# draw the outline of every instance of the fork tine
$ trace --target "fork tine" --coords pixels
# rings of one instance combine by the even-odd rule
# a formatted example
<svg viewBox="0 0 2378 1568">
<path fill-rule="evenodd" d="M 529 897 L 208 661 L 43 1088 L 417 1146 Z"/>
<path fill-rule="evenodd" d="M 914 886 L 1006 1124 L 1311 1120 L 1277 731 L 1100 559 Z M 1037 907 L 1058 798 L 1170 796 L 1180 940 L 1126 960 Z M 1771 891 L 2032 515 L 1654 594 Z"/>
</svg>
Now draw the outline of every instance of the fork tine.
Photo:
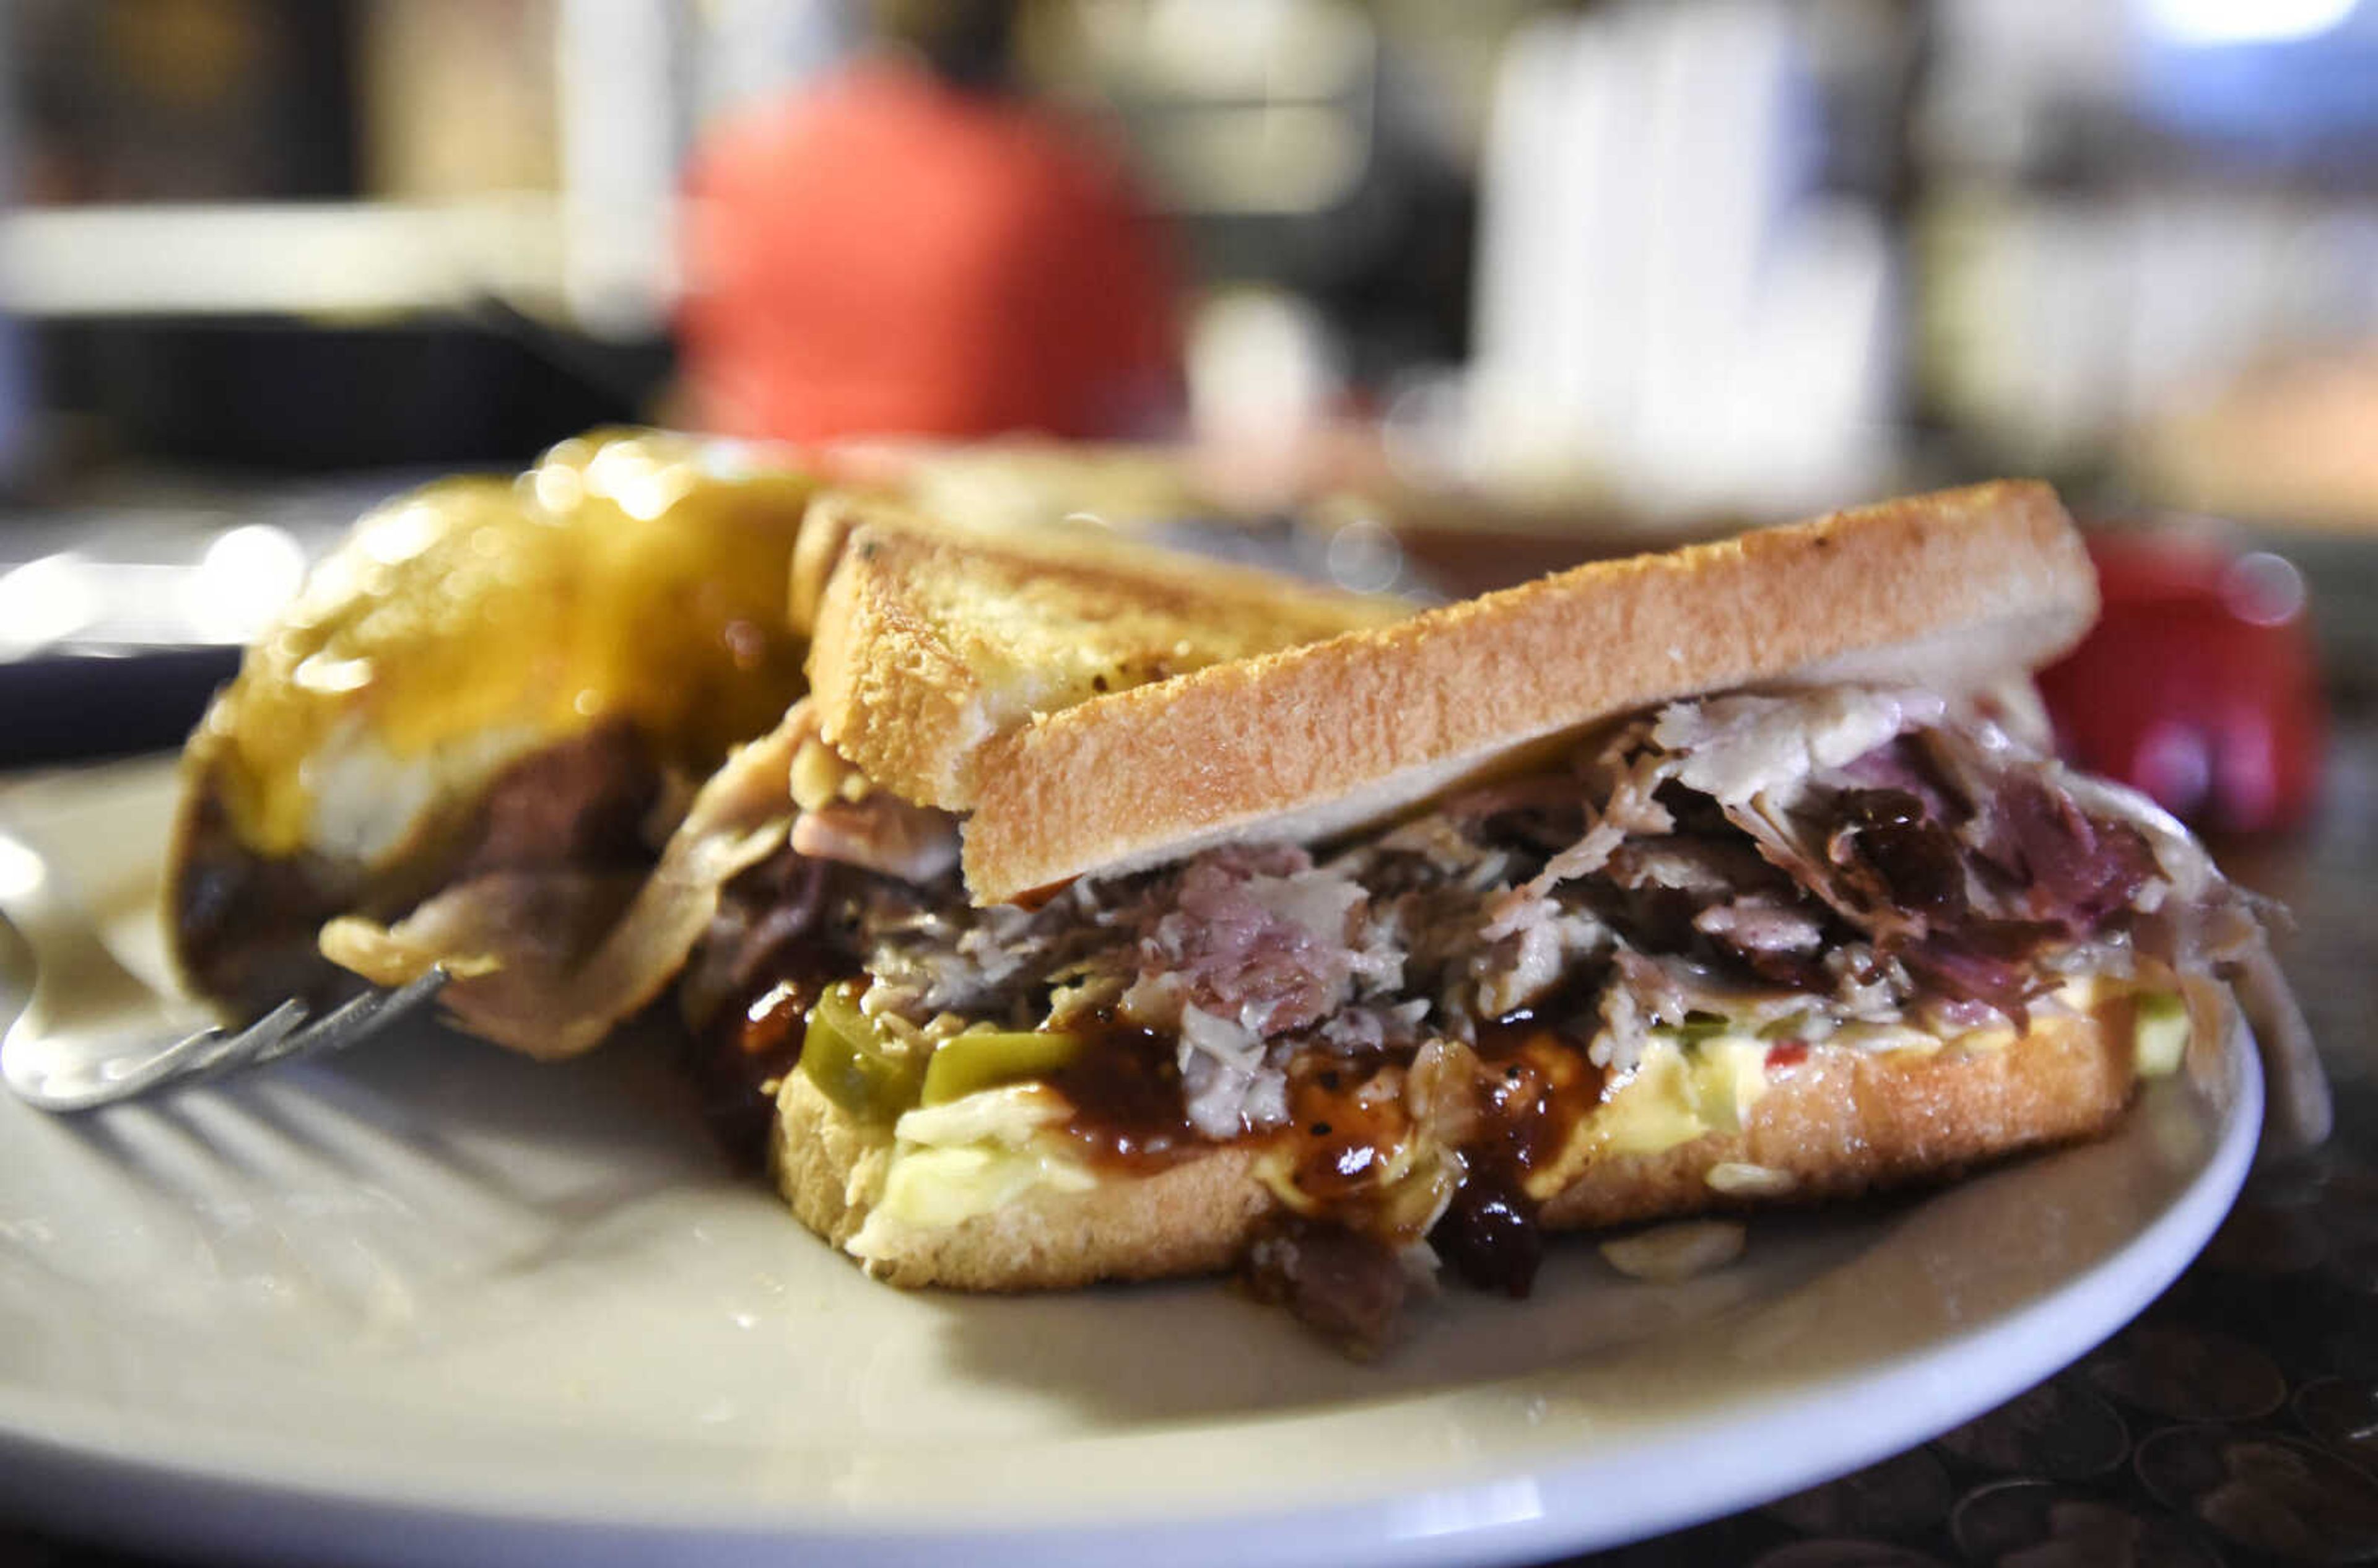
<svg viewBox="0 0 2378 1568">
<path fill-rule="evenodd" d="M 293 999 L 282 1003 L 247 1027 L 221 1039 L 213 1049 L 196 1059 L 174 1078 L 196 1081 L 213 1077 L 256 1062 L 272 1059 L 273 1056 L 288 1049 L 292 1042 L 302 1041 L 307 1032 L 311 1010 L 306 1003 Z"/>
<path fill-rule="evenodd" d="M 11 1083 L 20 1095 L 27 1095 L 46 1110 L 76 1113 L 131 1099 L 164 1083 L 206 1073 L 246 1032 L 228 1035 L 221 1029 L 209 1029 L 188 1035 L 126 1066 L 115 1061 L 103 1062 L 96 1071 L 82 1071 L 44 1079 L 32 1087 Z"/>
<path fill-rule="evenodd" d="M 300 1031 L 307 1020 L 310 1011 L 306 1003 L 293 999 L 282 1002 L 246 1027 L 222 1039 L 223 1051 L 247 1053 L 276 1044 Z"/>
<path fill-rule="evenodd" d="M 170 1045 L 120 1074 L 67 1087 L 48 1083 L 33 1098 L 46 1109 L 63 1112 L 88 1110 L 130 1099 L 165 1085 L 194 1083 L 267 1063 L 347 1049 L 430 1003 L 449 978 L 444 969 L 433 968 L 394 992 L 365 992 L 314 1023 L 307 1023 L 308 1010 L 301 1001 L 286 1001 L 246 1028 L 228 1035 L 218 1029 L 204 1030 Z"/>
<path fill-rule="evenodd" d="M 274 1045 L 301 1033 L 308 1010 L 295 999 L 284 1001 L 247 1028 L 231 1033 L 217 1028 L 202 1031 L 170 1046 L 130 1071 L 110 1078 L 85 1100 L 82 1109 L 131 1098 L 169 1083 L 202 1081 L 244 1063 L 260 1042 Z"/>
<path fill-rule="evenodd" d="M 386 992 L 368 991 L 345 1002 L 316 1023 L 280 1038 L 263 1042 L 253 1050 L 252 1061 L 255 1066 L 298 1056 L 328 1054 L 344 1050 L 424 1007 L 437 996 L 449 978 L 444 969 L 434 967 L 395 991 Z"/>
</svg>

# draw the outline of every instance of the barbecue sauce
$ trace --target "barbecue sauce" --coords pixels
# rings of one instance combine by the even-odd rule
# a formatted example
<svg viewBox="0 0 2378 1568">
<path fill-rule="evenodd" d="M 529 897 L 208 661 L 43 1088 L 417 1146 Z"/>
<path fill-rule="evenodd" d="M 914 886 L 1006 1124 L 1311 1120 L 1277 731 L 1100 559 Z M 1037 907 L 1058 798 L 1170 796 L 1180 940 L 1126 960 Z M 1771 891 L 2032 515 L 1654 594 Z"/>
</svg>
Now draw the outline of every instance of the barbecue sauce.
<svg viewBox="0 0 2378 1568">
<path fill-rule="evenodd" d="M 1455 1273 L 1472 1285 L 1519 1297 L 1529 1293 L 1542 1252 L 1537 1203 L 1528 1193 L 1529 1177 L 1559 1160 L 1575 1128 L 1602 1102 L 1608 1075 L 1587 1058 L 1585 1036 L 1544 1021 L 1574 1015 L 1577 999 L 1556 998 L 1533 1011 L 1522 1010 L 1480 1028 L 1469 1095 L 1475 1120 L 1459 1151 L 1464 1178 L 1429 1239 Z M 1395 1155 L 1415 1131 L 1404 1090 L 1405 1062 L 1386 1052 L 1347 1058 L 1308 1051 L 1289 1067 L 1289 1182 L 1322 1218 L 1358 1230 L 1383 1217 Z M 1175 1038 L 1104 1017 L 1075 1032 L 1087 1035 L 1082 1050 L 1047 1080 L 1075 1108 L 1061 1131 L 1091 1160 L 1142 1173 L 1166 1168 L 1213 1146 L 1188 1120 Z"/>
<path fill-rule="evenodd" d="M 1199 1152 L 1204 1140 L 1189 1121 L 1174 1037 L 1127 1024 L 1103 1014 L 1089 1023 L 1068 1031 L 1083 1036 L 1084 1044 L 1073 1059 L 1046 1079 L 1075 1108 L 1062 1131 L 1093 1157 L 1143 1174 L 1168 1168 Z"/>
<path fill-rule="evenodd" d="M 1447 1267 L 1466 1283 L 1478 1290 L 1499 1290 L 1516 1299 L 1529 1296 L 1543 1256 L 1543 1241 L 1536 1203 L 1521 1190 L 1486 1171 L 1473 1169 L 1457 1191 L 1444 1215 L 1431 1232 L 1430 1242 Z"/>
<path fill-rule="evenodd" d="M 1481 1123 L 1461 1149 L 1467 1175 L 1429 1239 L 1452 1272 L 1473 1287 L 1521 1298 L 1529 1294 L 1543 1251 L 1538 1204 L 1527 1189 L 1530 1176 L 1559 1160 L 1571 1131 L 1600 1104 L 1607 1085 L 1607 1073 L 1587 1057 L 1587 1039 L 1542 1021 L 1573 1011 L 1556 1000 L 1537 1009 L 1522 1009 L 1480 1029 L 1476 1055 L 1483 1073 L 1475 1101 Z"/>
<path fill-rule="evenodd" d="M 774 1122 L 776 1090 L 799 1061 L 808 1013 L 823 988 L 823 983 L 794 980 L 776 983 L 742 1005 L 728 1010 L 688 1051 L 687 1071 L 696 1088 L 702 1115 L 726 1154 L 738 1168 L 755 1171 L 764 1168 Z"/>
<path fill-rule="evenodd" d="M 1309 1057 L 1291 1068 L 1289 1092 L 1291 1126 L 1303 1138 L 1289 1179 L 1297 1191 L 1329 1213 L 1362 1212 L 1366 1198 L 1375 1194 L 1395 1150 L 1408 1137 L 1411 1123 L 1399 1080 L 1379 1081 L 1380 1062 Z"/>
</svg>

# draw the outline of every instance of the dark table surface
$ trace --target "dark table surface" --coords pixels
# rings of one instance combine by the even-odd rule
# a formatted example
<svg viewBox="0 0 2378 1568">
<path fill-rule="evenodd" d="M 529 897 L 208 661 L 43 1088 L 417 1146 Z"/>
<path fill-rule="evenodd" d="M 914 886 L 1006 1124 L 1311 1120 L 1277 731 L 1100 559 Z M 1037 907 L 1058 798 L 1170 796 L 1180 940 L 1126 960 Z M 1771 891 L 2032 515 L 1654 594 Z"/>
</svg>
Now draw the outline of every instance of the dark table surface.
<svg viewBox="0 0 2378 1568">
<path fill-rule="evenodd" d="M 1972 1424 L 1851 1477 L 1679 1534 L 1574 1560 L 1575 1564 L 1740 1563 L 1768 1568 L 1946 1564 L 2259 1564 L 2378 1562 L 2378 1078 L 2366 1031 L 2378 999 L 2378 703 L 2348 692 L 2336 717 L 2323 808 L 2301 833 L 2216 845 L 2233 878 L 2288 904 L 2296 923 L 2280 950 L 2327 1062 L 2337 1100 L 2336 1133 L 2317 1153 L 2260 1162 L 2233 1215 L 2193 1266 L 2138 1319 L 2070 1370 Z M 59 1568 L 167 1568 L 168 1560 L 63 1539 L 0 1522 L 0 1564 Z"/>
<path fill-rule="evenodd" d="M 2051 1381 L 1955 1432 L 1847 1478 L 1695 1530 L 1572 1561 L 1603 1568 L 1675 1562 L 1746 1563 L 1766 1568 L 1915 1568 L 1928 1564 L 2019 1564 L 2023 1568 L 2120 1568 L 2120 1564 L 2229 1564 L 2232 1568 L 2378 1561 L 2378 1071 L 2368 1033 L 2378 994 L 2378 710 L 2357 704 L 2339 715 L 2324 807 L 2307 832 L 2217 845 L 2224 866 L 2237 880 L 2287 903 L 2296 921 L 2280 952 L 2323 1051 L 2337 1102 L 2336 1131 L 2316 1153 L 2260 1161 L 2229 1220 L 2183 1277 L 2120 1334 Z"/>
</svg>

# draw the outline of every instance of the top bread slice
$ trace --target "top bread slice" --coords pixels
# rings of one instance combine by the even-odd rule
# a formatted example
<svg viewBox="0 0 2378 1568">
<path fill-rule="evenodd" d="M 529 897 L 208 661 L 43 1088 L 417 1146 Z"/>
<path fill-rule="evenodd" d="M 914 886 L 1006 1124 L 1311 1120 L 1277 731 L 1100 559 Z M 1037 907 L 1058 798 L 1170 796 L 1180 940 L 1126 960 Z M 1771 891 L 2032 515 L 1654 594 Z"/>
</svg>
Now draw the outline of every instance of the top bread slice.
<svg viewBox="0 0 2378 1568">
<path fill-rule="evenodd" d="M 1504 771 L 1595 722 L 1699 692 L 1862 680 L 1966 690 L 2048 662 L 2074 643 L 2096 615 L 2096 578 L 2075 527 L 2049 486 L 2004 481 L 1888 502 L 1675 551 L 1600 562 L 1411 617 L 1063 706 L 1042 696 L 998 713 L 977 706 L 951 771 L 967 779 L 964 868 L 971 895 L 983 904 L 1026 898 L 1089 871 L 1107 874 L 1157 865 L 1250 832 L 1307 842 L 1384 820 L 1444 790 Z M 948 700 L 938 681 L 906 676 L 862 693 L 867 705 L 896 719 L 931 712 Z M 1027 650 L 1063 640 L 1062 622 L 1044 636 L 1002 631 L 1003 646 Z M 1003 614 L 1044 614 L 1028 599 Z M 1056 696 L 1082 696 L 1058 675 Z"/>
<path fill-rule="evenodd" d="M 884 503 L 842 496 L 812 510 L 795 570 L 795 604 L 811 605 L 811 696 L 826 742 L 878 784 L 912 802 L 963 812 L 978 806 L 991 741 L 1060 709 L 1207 666 L 1393 621 L 1413 613 L 1409 602 L 1316 588 L 1290 579 L 1106 537 L 1094 531 L 1003 533 L 955 530 Z"/>
</svg>

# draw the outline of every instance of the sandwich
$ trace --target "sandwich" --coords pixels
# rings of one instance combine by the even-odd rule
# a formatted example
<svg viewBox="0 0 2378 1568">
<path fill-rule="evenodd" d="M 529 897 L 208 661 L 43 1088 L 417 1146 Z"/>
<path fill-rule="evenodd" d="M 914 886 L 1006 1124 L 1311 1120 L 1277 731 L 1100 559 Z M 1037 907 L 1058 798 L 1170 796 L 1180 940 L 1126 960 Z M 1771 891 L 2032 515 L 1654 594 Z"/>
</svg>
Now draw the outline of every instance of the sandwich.
<svg viewBox="0 0 2378 1568">
<path fill-rule="evenodd" d="M 1104 598 L 967 574 L 964 546 L 855 518 L 814 597 L 808 696 L 785 727 L 791 819 L 782 842 L 725 883 L 679 994 L 722 1084 L 740 1085 L 781 1191 L 807 1227 L 894 1285 L 1016 1291 L 1228 1271 L 1357 1351 L 1386 1342 L 1412 1280 L 1435 1273 L 1523 1296 L 1550 1233 L 1849 1195 L 1921 1180 L 2107 1130 L 2149 1076 L 2202 1069 L 2226 1047 L 2236 986 L 2267 1037 L 2302 1050 L 2301 1027 L 2268 961 L 2262 908 L 2144 797 L 2056 763 L 2027 673 L 2072 645 L 2096 614 L 2095 580 L 2070 518 L 2045 485 L 2012 481 L 1905 499 L 1663 554 L 1594 564 L 1479 599 L 1184 668 L 1167 664 L 1169 630 L 1134 620 L 1163 576 L 1106 577 Z"/>
<path fill-rule="evenodd" d="M 449 1022 L 495 1043 L 548 1060 L 588 1050 L 668 990 L 712 916 L 720 886 L 784 842 L 794 810 L 787 792 L 814 600 L 860 517 L 919 557 L 909 585 L 1017 617 L 1032 604 L 1044 640 L 1063 617 L 1099 612 L 1088 641 L 1131 628 L 1139 679 L 1390 619 L 1410 607 L 1115 543 L 1099 526 L 1021 526 L 1009 509 L 953 521 L 901 505 L 902 466 L 877 456 L 779 452 L 655 432 L 613 432 L 561 444 L 519 480 L 448 480 L 366 517 L 218 695 L 187 746 L 166 903 L 172 945 L 189 987 L 236 1016 L 254 1017 L 293 996 L 323 1002 L 367 984 L 393 987 L 441 968 Z M 985 676 L 1006 656 L 983 695 L 1002 715 L 1048 697 L 1046 679 L 1074 650 L 1048 644 L 1002 656 L 996 638 L 969 645 Z M 1122 559 L 1160 574 L 1164 588 L 1124 616 L 1100 585 Z"/>
<path fill-rule="evenodd" d="M 811 691 L 764 742 L 721 771 L 664 859 L 715 863 L 696 897 L 657 878 L 646 904 L 675 900 L 707 922 L 684 946 L 678 995 L 706 1110 L 739 1159 L 763 1160 L 777 1088 L 799 1053 L 812 987 L 785 981 L 813 956 L 835 962 L 816 941 L 811 895 L 823 892 L 827 868 L 896 889 L 949 884 L 959 855 L 954 813 L 977 796 L 991 740 L 1086 702 L 1298 645 L 1399 622 L 1417 607 L 1395 596 L 1345 592 L 1089 531 L 981 531 L 881 496 L 835 491 L 818 498 L 794 556 L 791 617 L 810 644 Z M 774 842 L 764 857 L 727 856 L 698 837 L 705 816 L 742 832 L 762 820 Z"/>
</svg>

